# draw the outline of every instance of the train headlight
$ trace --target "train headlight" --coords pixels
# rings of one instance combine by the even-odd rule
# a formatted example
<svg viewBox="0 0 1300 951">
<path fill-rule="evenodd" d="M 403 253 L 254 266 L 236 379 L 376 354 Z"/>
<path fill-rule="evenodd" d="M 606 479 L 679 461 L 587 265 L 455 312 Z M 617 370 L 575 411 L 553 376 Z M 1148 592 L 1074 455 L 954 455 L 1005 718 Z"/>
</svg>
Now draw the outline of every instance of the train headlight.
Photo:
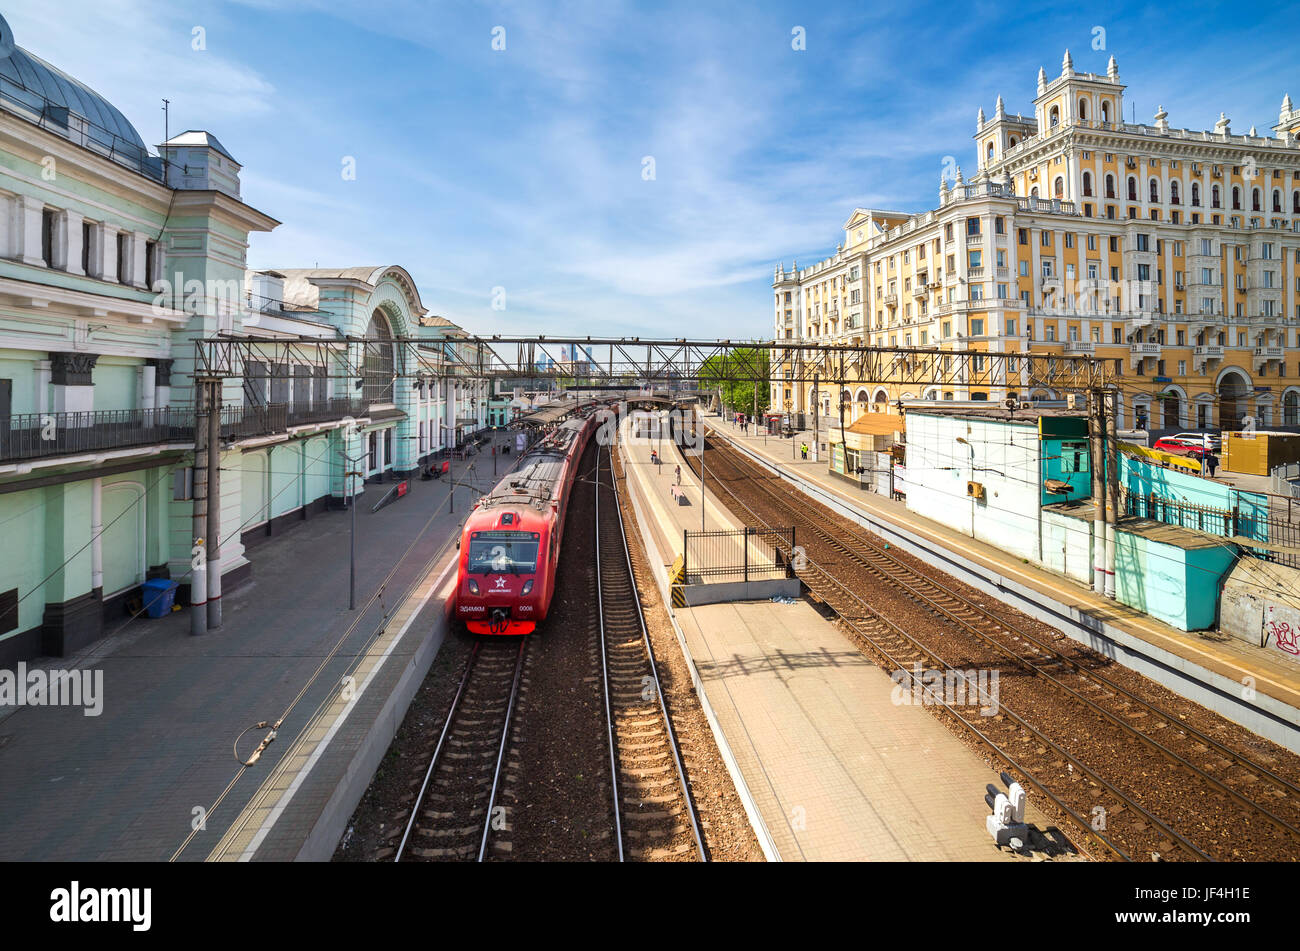
<svg viewBox="0 0 1300 951">
<path fill-rule="evenodd" d="M 479 595 L 480 592 L 478 583 L 473 579 L 469 579 L 468 584 L 470 594 Z"/>
<path fill-rule="evenodd" d="M 522 588 L 522 594 L 525 595 L 529 594 L 533 588 L 534 580 L 529 578 L 524 584 Z"/>
</svg>

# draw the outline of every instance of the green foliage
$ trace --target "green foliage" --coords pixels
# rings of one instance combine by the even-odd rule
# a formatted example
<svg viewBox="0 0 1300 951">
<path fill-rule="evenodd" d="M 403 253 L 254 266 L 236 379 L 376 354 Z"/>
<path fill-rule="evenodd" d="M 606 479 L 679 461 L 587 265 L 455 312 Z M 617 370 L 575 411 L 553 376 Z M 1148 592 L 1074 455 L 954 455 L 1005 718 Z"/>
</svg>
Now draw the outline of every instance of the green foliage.
<svg viewBox="0 0 1300 951">
<path fill-rule="evenodd" d="M 716 355 L 709 358 L 700 366 L 700 387 L 712 391 L 721 391 L 724 404 L 729 409 L 748 414 L 753 412 L 755 394 L 757 394 L 757 407 L 760 414 L 770 406 L 769 367 L 769 351 L 752 348 L 737 348 L 725 355 Z M 762 378 L 761 383 L 751 379 L 756 375 Z"/>
</svg>

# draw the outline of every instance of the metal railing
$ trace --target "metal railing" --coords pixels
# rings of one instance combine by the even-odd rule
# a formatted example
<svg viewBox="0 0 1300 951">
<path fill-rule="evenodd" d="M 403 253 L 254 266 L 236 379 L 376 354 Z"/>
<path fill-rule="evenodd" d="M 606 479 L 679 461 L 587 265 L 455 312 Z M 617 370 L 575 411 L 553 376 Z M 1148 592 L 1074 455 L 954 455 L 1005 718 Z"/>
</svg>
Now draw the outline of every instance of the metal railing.
<svg viewBox="0 0 1300 951">
<path fill-rule="evenodd" d="M 28 119 L 43 128 L 102 155 L 121 165 L 157 181 L 163 181 L 162 158 L 149 155 L 147 149 L 109 129 L 52 102 L 44 94 L 8 77 L 0 77 L 0 108 Z"/>
<path fill-rule="evenodd" d="M 23 414 L 0 418 L 0 460 L 5 462 L 135 447 L 160 443 L 192 441 L 194 421 L 191 412 L 171 407 L 159 409 L 149 409 Z"/>
<path fill-rule="evenodd" d="M 713 583 L 786 578 L 795 576 L 787 552 L 796 552 L 794 527 L 770 529 L 746 527 L 741 530 L 683 531 L 683 576 L 688 584 Z"/>
<path fill-rule="evenodd" d="M 0 463 L 170 443 L 194 441 L 195 417 L 191 405 L 177 405 L 164 408 L 53 413 L 21 414 L 0 418 Z M 221 432 L 224 439 L 235 439 L 280 433 L 290 426 L 326 422 L 365 414 L 365 401 L 343 398 L 312 406 L 296 407 L 283 403 L 258 406 L 223 406 L 221 410 Z"/>
</svg>

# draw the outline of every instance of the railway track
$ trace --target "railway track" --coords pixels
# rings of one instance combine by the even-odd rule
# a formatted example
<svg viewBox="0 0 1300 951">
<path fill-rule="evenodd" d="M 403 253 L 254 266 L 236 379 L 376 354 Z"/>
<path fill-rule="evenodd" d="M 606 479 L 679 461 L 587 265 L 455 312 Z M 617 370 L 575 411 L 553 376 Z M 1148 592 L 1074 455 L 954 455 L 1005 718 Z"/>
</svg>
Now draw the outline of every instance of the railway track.
<svg viewBox="0 0 1300 951">
<path fill-rule="evenodd" d="M 1257 857 L 1295 857 L 1300 835 L 1292 814 L 1300 807 L 1300 788 L 1267 767 L 1185 723 L 1185 718 L 1150 702 L 1033 633 L 952 588 L 922 574 L 866 532 L 795 498 L 779 479 L 729 448 L 714 448 L 708 473 L 752 520 L 764 519 L 732 486 L 744 483 L 757 507 L 795 520 L 818 559 L 802 574 L 812 593 L 830 605 L 897 669 L 932 663 L 946 672 L 959 671 L 936 652 L 933 625 L 925 644 L 868 604 L 839 577 L 847 566 L 854 580 L 869 579 L 874 590 L 893 590 L 923 609 L 932 619 L 965 636 L 962 645 L 943 638 L 947 656 L 959 649 L 962 667 L 994 668 L 1010 663 L 1014 674 L 1052 692 L 1072 708 L 1066 729 L 1054 729 L 1043 717 L 1017 717 L 1004 702 L 999 707 L 1015 730 L 1007 731 L 983 717 L 977 726 L 952 709 L 948 710 L 1000 758 L 1053 800 L 1086 837 L 1117 858 L 1144 857 L 1210 859 L 1213 851 L 1241 858 L 1241 845 L 1254 842 Z M 1164 761 L 1168 771 L 1135 794 L 1107 763 L 1086 764 L 1095 746 L 1114 752 L 1137 743 Z M 1020 709 L 1041 712 L 1031 693 L 1019 686 L 1012 691 Z M 1080 711 L 1092 722 L 1082 731 L 1072 711 Z M 1188 796 L 1187 780 L 1199 787 L 1199 795 Z M 1174 812 L 1159 808 L 1188 798 Z M 1044 782 L 1071 794 L 1058 797 Z M 1167 823 L 1157 813 L 1179 816 Z M 1096 811 L 1103 797 L 1111 808 Z M 1200 814 L 1190 822 L 1186 811 Z"/>
<path fill-rule="evenodd" d="M 709 860 L 667 707 L 633 574 L 617 484 L 612 469 L 610 451 L 597 450 L 594 539 L 603 687 L 613 783 L 612 813 L 619 860 Z"/>
<path fill-rule="evenodd" d="M 394 855 L 394 861 L 484 861 L 493 832 L 504 828 L 496 805 L 501 773 L 528 642 L 528 638 L 476 641 L 429 762 L 424 779 L 412 805 L 404 833 Z"/>
</svg>

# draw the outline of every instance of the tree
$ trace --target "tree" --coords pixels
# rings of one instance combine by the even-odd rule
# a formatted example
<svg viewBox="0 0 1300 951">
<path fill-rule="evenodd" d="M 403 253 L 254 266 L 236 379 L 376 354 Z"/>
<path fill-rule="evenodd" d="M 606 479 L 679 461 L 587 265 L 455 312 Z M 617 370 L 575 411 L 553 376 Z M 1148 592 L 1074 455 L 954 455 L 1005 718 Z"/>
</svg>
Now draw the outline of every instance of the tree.
<svg viewBox="0 0 1300 951">
<path fill-rule="evenodd" d="M 699 375 L 700 387 L 710 391 L 720 391 L 724 405 L 735 411 L 748 414 L 753 412 L 757 393 L 757 409 L 760 414 L 770 406 L 768 350 L 741 346 L 727 353 L 709 357 L 701 366 Z"/>
</svg>

